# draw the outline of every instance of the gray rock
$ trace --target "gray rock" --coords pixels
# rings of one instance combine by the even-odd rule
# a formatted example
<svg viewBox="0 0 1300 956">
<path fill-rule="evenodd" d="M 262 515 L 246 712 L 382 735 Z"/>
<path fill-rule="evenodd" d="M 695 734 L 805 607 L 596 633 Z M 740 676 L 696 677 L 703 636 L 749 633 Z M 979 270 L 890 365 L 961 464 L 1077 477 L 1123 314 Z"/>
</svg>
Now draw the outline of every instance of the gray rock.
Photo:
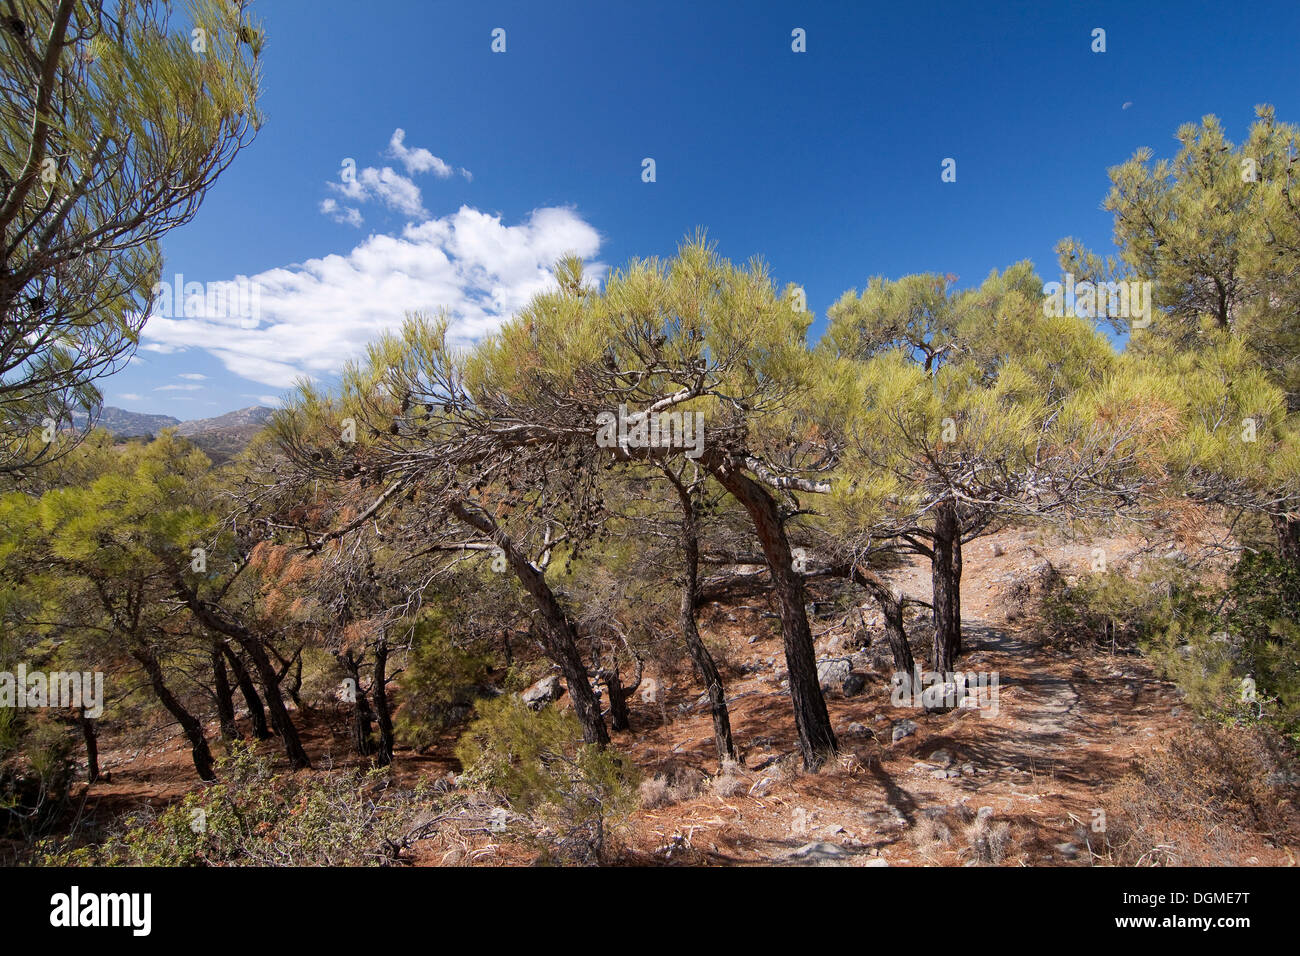
<svg viewBox="0 0 1300 956">
<path fill-rule="evenodd" d="M 1067 842 L 1058 844 L 1056 846 L 1057 851 L 1068 858 L 1072 858 L 1078 854 L 1079 850 L 1078 846 L 1073 843 Z"/>
<path fill-rule="evenodd" d="M 846 736 L 852 737 L 863 738 L 873 737 L 874 733 L 864 725 L 859 722 L 851 722 L 847 727 L 845 731 Z"/>
<path fill-rule="evenodd" d="M 874 858 L 867 861 L 864 865 L 868 867 L 888 867 L 889 865 L 888 861 L 883 858 Z"/>
<path fill-rule="evenodd" d="M 918 729 L 917 725 L 909 719 L 904 719 L 894 724 L 892 731 L 892 742 L 897 742 L 916 733 Z"/>
<path fill-rule="evenodd" d="M 952 753 L 945 749 L 939 749 L 930 754 L 927 759 L 941 768 L 947 768 L 951 766 L 954 761 Z"/>
<path fill-rule="evenodd" d="M 790 861 L 808 865 L 842 865 L 848 856 L 849 852 L 839 845 L 827 842 L 810 842 L 789 853 L 787 857 Z"/>
<path fill-rule="evenodd" d="M 565 691 L 558 676 L 552 675 L 538 681 L 522 692 L 521 697 L 524 703 L 534 710 L 539 709 L 546 704 L 558 700 Z"/>
<path fill-rule="evenodd" d="M 865 688 L 867 683 L 866 679 L 863 675 L 855 673 L 851 673 L 844 680 L 842 685 L 843 693 L 847 696 L 855 696 L 861 693 Z"/>
<path fill-rule="evenodd" d="M 842 686 L 851 674 L 851 663 L 846 659 L 837 658 L 819 662 L 817 672 L 819 683 L 823 692 Z"/>
</svg>

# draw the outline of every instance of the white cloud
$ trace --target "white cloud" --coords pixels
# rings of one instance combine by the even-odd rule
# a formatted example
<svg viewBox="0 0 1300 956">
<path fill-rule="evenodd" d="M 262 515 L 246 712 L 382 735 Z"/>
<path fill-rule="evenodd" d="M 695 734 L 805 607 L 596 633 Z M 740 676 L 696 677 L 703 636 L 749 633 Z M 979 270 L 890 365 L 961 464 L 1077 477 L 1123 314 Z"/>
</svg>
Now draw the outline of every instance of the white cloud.
<svg viewBox="0 0 1300 956">
<path fill-rule="evenodd" d="M 374 198 L 411 218 L 424 218 L 428 215 L 423 206 L 421 191 L 414 181 L 386 166 L 382 169 L 368 167 L 361 169 L 351 182 L 328 182 L 328 187 L 353 202 L 364 202 Z M 334 208 L 325 208 L 331 200 L 327 199 L 321 205 L 321 212 L 333 216 L 339 215 Z M 353 222 L 350 216 L 345 220 L 359 226 L 360 214 L 355 210 L 347 208 L 347 213 L 357 213 L 357 221 Z"/>
<path fill-rule="evenodd" d="M 334 198 L 325 198 L 320 205 L 320 211 L 335 221 L 356 227 L 360 227 L 364 221 L 359 209 L 340 205 Z"/>
<path fill-rule="evenodd" d="M 176 377 L 183 379 L 194 381 L 202 381 L 206 379 L 206 375 L 199 373 L 181 373 Z"/>
<path fill-rule="evenodd" d="M 192 391 L 201 390 L 204 386 L 196 385 L 190 385 L 168 384 L 170 385 L 158 386 L 153 391 Z"/>
<path fill-rule="evenodd" d="M 431 172 L 440 179 L 449 178 L 457 172 L 451 165 L 422 147 L 410 148 L 405 145 L 405 131 L 398 127 L 391 137 L 386 155 L 399 160 L 408 175 L 403 175 L 387 165 L 382 168 L 363 167 L 345 180 L 327 182 L 327 187 L 352 206 L 345 206 L 332 197 L 321 201 L 320 212 L 337 222 L 359 227 L 364 220 L 357 206 L 376 200 L 412 219 L 423 219 L 429 217 L 423 206 L 421 190 L 411 177 Z M 472 172 L 461 166 L 458 171 L 468 181 L 473 181 Z"/>
<path fill-rule="evenodd" d="M 404 145 L 405 131 L 397 127 L 390 140 L 388 155 L 399 160 L 405 167 L 408 173 L 414 175 L 431 171 L 439 178 L 446 179 L 453 175 L 453 168 L 443 160 L 424 148 L 410 149 Z"/>
<path fill-rule="evenodd" d="M 347 360 L 363 355 L 364 346 L 382 333 L 399 327 L 406 312 L 446 310 L 451 318 L 450 337 L 467 344 L 492 331 L 533 296 L 553 285 L 551 268 L 558 257 L 571 251 L 588 260 L 599 252 L 600 234 L 571 208 L 541 207 L 517 225 L 505 225 L 500 218 L 463 205 L 456 213 L 406 226 L 399 235 L 371 235 L 345 255 L 331 255 L 288 267 L 271 269 L 250 278 L 260 286 L 260 322 L 257 328 L 243 329 L 237 317 L 150 317 L 144 332 L 145 349 L 166 353 L 191 348 L 206 350 L 236 375 L 277 388 L 291 388 L 297 379 L 336 374 Z M 598 281 L 606 268 L 597 262 L 588 269 Z"/>
<path fill-rule="evenodd" d="M 138 401 L 142 400 L 142 396 L 140 394 L 132 393 L 122 393 L 116 397 L 118 401 Z"/>
</svg>

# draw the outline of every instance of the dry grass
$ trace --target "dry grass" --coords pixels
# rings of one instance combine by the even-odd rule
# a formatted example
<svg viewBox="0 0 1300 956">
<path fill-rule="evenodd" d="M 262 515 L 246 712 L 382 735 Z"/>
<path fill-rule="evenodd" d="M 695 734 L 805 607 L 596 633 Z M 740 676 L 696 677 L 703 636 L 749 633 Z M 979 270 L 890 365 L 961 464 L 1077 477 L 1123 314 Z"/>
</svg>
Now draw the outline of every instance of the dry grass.
<svg viewBox="0 0 1300 956">
<path fill-rule="evenodd" d="M 1223 728 L 1205 722 L 1174 737 L 1168 748 L 1140 761 L 1133 774 L 1121 781 L 1115 791 L 1108 829 L 1092 850 L 1101 861 L 1122 865 L 1241 865 L 1260 837 L 1273 846 L 1293 847 L 1300 843 L 1300 819 L 1292 802 L 1295 788 L 1278 784 L 1287 767 L 1276 746 L 1259 729 L 1244 727 Z"/>
</svg>

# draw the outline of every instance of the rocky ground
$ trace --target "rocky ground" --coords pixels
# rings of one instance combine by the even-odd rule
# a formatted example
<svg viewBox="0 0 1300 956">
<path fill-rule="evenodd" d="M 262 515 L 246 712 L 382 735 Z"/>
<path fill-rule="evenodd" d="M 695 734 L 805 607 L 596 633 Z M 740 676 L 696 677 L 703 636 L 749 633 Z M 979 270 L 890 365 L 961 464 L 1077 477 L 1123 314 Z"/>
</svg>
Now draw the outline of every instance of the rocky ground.
<svg viewBox="0 0 1300 956">
<path fill-rule="evenodd" d="M 702 629 L 722 659 L 734 734 L 743 762 L 718 772 L 706 702 L 686 671 L 676 681 L 649 673 L 632 704 L 632 729 L 614 740 L 644 770 L 643 804 L 621 836 L 628 861 L 650 864 L 945 865 L 1081 865 L 1116 862 L 1108 836 L 1123 795 L 1116 788 L 1141 760 L 1157 752 L 1192 721 L 1173 686 L 1157 679 L 1140 657 L 1103 648 L 1067 652 L 1043 647 L 1034 640 L 1023 613 L 1033 586 L 1050 564 L 1063 575 L 1087 573 L 1101 547 L 1114 562 L 1133 551 L 1126 541 L 1045 544 L 1034 532 L 1014 531 L 976 542 L 968 549 L 963 590 L 963 668 L 998 675 L 997 711 L 960 708 L 941 713 L 891 704 L 888 657 L 874 605 L 815 606 L 815 634 L 830 713 L 844 752 L 816 775 L 800 772 L 777 621 L 765 604 L 710 606 L 701 613 Z M 89 804 L 105 809 L 170 801 L 194 784 L 186 746 L 175 738 L 146 752 L 107 751 L 111 782 L 96 785 Z M 416 849 L 419 863 L 528 863 L 529 852 L 485 838 L 451 847 L 433 840 Z M 1295 850 L 1260 833 L 1235 833 L 1217 863 L 1292 865 Z M 455 773 L 454 734 L 428 755 L 399 750 L 394 770 L 401 781 Z M 348 761 L 346 742 L 322 726 L 309 726 L 304 736 L 318 769 Z M 916 561 L 890 573 L 894 585 L 919 598 L 928 596 L 929 567 Z M 923 617 L 913 627 L 918 660 L 927 659 Z"/>
</svg>

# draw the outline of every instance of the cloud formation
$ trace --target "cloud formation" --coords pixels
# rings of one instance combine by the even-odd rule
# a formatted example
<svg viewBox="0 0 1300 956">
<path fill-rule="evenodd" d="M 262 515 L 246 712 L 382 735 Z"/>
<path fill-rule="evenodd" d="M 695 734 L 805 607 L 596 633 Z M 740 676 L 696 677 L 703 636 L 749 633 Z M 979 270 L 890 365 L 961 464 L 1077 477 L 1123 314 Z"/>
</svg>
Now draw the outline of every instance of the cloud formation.
<svg viewBox="0 0 1300 956">
<path fill-rule="evenodd" d="M 420 188 L 411 177 L 431 172 L 440 179 L 450 178 L 457 171 L 449 164 L 423 147 L 408 148 L 405 143 L 405 130 L 397 128 L 390 139 L 386 155 L 399 161 L 408 175 L 404 175 L 390 166 L 379 168 L 369 166 L 356 170 L 353 160 L 345 160 L 340 180 L 327 182 L 326 187 L 352 205 L 346 205 L 329 196 L 320 203 L 320 212 L 337 222 L 360 228 L 363 218 L 358 206 L 371 201 L 377 201 L 411 219 L 427 218 Z M 459 171 L 467 181 L 472 181 L 472 173 L 463 167 Z"/>
<path fill-rule="evenodd" d="M 371 235 L 345 255 L 335 254 L 248 277 L 258 288 L 258 322 L 250 323 L 237 316 L 151 317 L 144 330 L 143 349 L 166 355 L 194 348 L 209 352 L 234 374 L 274 388 L 290 388 L 298 378 L 332 376 L 382 333 L 399 327 L 407 311 L 447 312 L 451 319 L 449 337 L 468 344 L 491 332 L 535 294 L 553 285 L 552 265 L 559 256 L 572 252 L 590 261 L 599 252 L 600 234 L 570 207 L 538 208 L 519 224 L 507 225 L 500 218 L 463 205 L 455 214 L 407 225 L 399 235 Z M 588 266 L 592 278 L 598 282 L 607 270 L 598 262 Z"/>
</svg>

